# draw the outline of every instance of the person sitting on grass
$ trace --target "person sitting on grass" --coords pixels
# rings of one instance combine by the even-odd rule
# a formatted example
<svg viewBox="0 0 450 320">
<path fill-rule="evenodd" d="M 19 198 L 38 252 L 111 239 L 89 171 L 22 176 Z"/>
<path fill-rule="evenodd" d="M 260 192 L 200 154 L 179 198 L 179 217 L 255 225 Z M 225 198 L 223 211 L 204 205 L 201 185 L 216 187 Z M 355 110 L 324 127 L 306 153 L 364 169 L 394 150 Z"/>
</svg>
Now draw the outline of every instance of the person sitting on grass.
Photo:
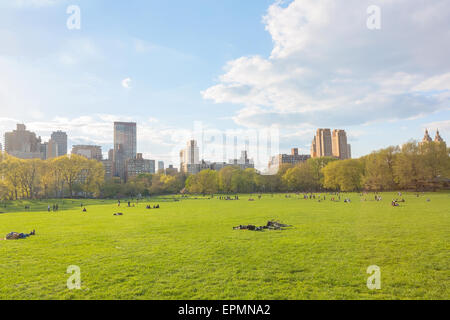
<svg viewBox="0 0 450 320">
<path fill-rule="evenodd" d="M 87 209 L 85 208 L 84 207 L 83 212 L 87 212 Z"/>
<path fill-rule="evenodd" d="M 35 234 L 35 229 L 28 234 L 13 232 L 10 233 L 6 235 L 5 240 L 14 240 L 25 239 L 31 236 L 34 236 Z"/>
<path fill-rule="evenodd" d="M 398 202 L 396 201 L 398 200 L 393 200 L 392 202 L 392 206 L 395 207 L 399 207 L 400 206 Z"/>
</svg>

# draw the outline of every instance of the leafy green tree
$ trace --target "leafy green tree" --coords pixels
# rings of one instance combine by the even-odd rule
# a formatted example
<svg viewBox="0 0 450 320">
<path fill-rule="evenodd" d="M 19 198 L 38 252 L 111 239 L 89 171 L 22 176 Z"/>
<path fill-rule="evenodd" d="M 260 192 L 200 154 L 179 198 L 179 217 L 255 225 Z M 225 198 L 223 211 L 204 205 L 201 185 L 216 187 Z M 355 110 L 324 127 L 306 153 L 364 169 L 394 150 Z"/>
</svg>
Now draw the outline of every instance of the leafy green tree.
<svg viewBox="0 0 450 320">
<path fill-rule="evenodd" d="M 6 155 L 4 159 L 1 163 L 1 170 L 3 178 L 6 184 L 10 190 L 16 200 L 19 198 L 20 184 L 21 186 L 20 174 L 19 170 L 24 161 L 10 156 Z"/>
<path fill-rule="evenodd" d="M 450 178 L 450 159 L 449 150 L 444 143 L 430 142 L 432 143 L 419 144 L 419 153 L 422 158 L 425 171 L 424 174 L 426 178 L 425 185 L 426 183 L 427 188 L 438 189 L 443 187 L 442 183 L 441 178 Z"/>
<path fill-rule="evenodd" d="M 364 169 L 363 162 L 357 159 L 350 159 L 348 160 L 331 162 L 323 169 L 324 179 L 324 187 L 333 190 L 337 190 L 345 192 L 360 191 L 362 188 L 362 178 L 364 173 Z"/>
<path fill-rule="evenodd" d="M 394 167 L 394 177 L 399 187 L 403 189 L 420 190 L 424 190 L 426 185 L 426 181 L 432 178 L 426 172 L 424 158 L 420 154 L 418 145 L 414 141 L 403 145 L 401 151 L 398 155 Z"/>
<path fill-rule="evenodd" d="M 323 187 L 330 190 L 337 191 L 339 190 L 340 184 L 339 186 L 338 173 L 339 163 L 340 162 L 336 161 L 334 162 L 330 162 L 327 166 L 322 169 L 323 177 Z M 315 176 L 315 179 L 317 179 L 317 176 Z"/>
<path fill-rule="evenodd" d="M 284 174 L 283 179 L 284 184 L 289 188 L 289 191 L 295 191 L 299 192 L 313 191 L 316 189 L 317 185 L 315 181 L 312 169 L 310 163 L 302 163 L 295 167 L 290 169 Z"/>
<path fill-rule="evenodd" d="M 365 165 L 365 173 L 363 179 L 363 184 L 366 190 L 381 191 L 393 190 L 398 187 L 395 181 L 394 172 L 394 167 L 399 151 L 400 151 L 398 147 L 391 147 L 375 152 L 363 158 Z"/>
<path fill-rule="evenodd" d="M 20 165 L 17 169 L 22 192 L 22 197 L 29 199 L 34 198 L 35 194 L 35 188 L 37 188 L 38 184 L 42 160 L 38 159 L 33 159 L 25 161 L 21 161 Z"/>
<path fill-rule="evenodd" d="M 227 193 L 231 193 L 233 189 L 232 186 L 232 179 L 233 175 L 236 170 L 236 168 L 229 166 L 220 170 L 218 175 L 219 181 L 219 188 L 222 192 Z"/>
<path fill-rule="evenodd" d="M 324 175 L 322 170 L 326 167 L 329 163 L 337 161 L 337 159 L 332 157 L 323 157 L 319 158 L 312 158 L 307 161 L 309 165 L 312 175 L 313 179 L 313 183 L 312 190 L 316 190 L 319 191 L 324 185 Z"/>
</svg>

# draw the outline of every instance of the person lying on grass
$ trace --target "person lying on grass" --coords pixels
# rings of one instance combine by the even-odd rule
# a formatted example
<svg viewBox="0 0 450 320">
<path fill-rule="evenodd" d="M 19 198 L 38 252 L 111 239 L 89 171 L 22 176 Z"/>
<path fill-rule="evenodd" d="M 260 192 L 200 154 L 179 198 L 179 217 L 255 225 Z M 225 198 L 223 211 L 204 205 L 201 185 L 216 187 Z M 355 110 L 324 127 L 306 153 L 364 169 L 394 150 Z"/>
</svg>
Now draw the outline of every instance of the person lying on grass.
<svg viewBox="0 0 450 320">
<path fill-rule="evenodd" d="M 4 240 L 13 240 L 24 239 L 35 235 L 35 230 L 34 230 L 28 234 L 13 232 L 7 234 Z"/>
</svg>

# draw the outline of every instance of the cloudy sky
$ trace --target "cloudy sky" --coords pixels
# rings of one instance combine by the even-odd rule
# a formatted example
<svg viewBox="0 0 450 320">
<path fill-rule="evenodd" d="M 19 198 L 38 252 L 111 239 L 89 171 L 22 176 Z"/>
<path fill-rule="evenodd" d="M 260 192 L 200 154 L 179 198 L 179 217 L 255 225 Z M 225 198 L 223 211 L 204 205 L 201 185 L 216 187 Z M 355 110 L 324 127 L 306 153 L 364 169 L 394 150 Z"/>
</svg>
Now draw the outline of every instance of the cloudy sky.
<svg viewBox="0 0 450 320">
<path fill-rule="evenodd" d="M 200 124 L 218 135 L 226 132 L 242 137 L 270 127 L 280 127 L 280 151 L 286 152 L 293 146 L 307 154 L 316 127 L 346 129 L 356 157 L 387 146 L 422 138 L 424 129 L 440 130 L 445 140 L 450 139 L 450 7 L 448 0 L 303 0 L 285 1 L 263 0 L 184 0 L 164 1 L 142 0 L 127 1 L 87 0 L 0 0 L 0 134 L 12 130 L 19 121 L 46 139 L 54 129 L 68 131 L 70 144 L 89 143 L 103 145 L 105 153 L 112 144 L 112 122 L 117 120 L 138 122 L 138 148 L 146 157 L 178 165 L 177 152 Z M 69 29 L 66 24 L 75 12 L 67 9 L 75 4 L 80 10 L 80 29 Z M 380 9 L 380 29 L 368 28 L 367 22 L 373 22 L 373 4 Z"/>
</svg>

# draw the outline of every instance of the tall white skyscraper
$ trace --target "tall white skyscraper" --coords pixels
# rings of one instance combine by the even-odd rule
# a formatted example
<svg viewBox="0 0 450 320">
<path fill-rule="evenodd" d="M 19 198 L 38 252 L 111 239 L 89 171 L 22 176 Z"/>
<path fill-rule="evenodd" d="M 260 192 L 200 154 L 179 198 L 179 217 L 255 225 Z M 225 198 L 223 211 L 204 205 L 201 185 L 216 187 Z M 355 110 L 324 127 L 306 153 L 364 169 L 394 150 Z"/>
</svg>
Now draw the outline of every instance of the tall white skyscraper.
<svg viewBox="0 0 450 320">
<path fill-rule="evenodd" d="M 189 140 L 187 144 L 187 147 L 180 152 L 180 168 L 182 172 L 189 173 L 193 171 L 193 169 L 196 165 L 200 164 L 199 155 L 199 148 L 197 144 L 197 141 L 193 140 Z"/>
</svg>

